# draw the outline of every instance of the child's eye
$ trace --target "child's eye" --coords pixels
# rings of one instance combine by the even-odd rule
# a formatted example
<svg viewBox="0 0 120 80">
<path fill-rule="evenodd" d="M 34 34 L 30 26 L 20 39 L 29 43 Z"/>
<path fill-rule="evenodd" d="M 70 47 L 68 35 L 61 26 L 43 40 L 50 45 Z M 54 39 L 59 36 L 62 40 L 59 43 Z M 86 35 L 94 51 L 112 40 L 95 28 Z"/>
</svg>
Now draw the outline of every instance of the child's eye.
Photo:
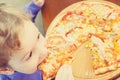
<svg viewBox="0 0 120 80">
<path fill-rule="evenodd" d="M 38 40 L 40 37 L 40 32 L 37 37 Z"/>
<path fill-rule="evenodd" d="M 23 59 L 27 61 L 28 60 L 32 57 L 32 51 Z"/>
<path fill-rule="evenodd" d="M 29 59 L 32 55 L 32 50 L 29 55 Z"/>
</svg>

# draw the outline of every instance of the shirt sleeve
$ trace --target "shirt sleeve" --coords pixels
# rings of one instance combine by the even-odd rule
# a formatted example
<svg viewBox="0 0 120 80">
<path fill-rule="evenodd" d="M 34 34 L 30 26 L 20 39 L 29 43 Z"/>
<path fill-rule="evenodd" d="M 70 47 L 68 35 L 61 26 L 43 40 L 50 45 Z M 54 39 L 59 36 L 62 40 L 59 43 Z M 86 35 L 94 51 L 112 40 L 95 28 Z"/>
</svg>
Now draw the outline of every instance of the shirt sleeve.
<svg viewBox="0 0 120 80">
<path fill-rule="evenodd" d="M 28 15 L 28 18 L 29 16 L 34 23 L 35 21 L 35 19 L 38 13 L 41 9 L 42 8 L 36 5 L 31 1 L 32 2 L 30 2 L 21 9 Z"/>
</svg>

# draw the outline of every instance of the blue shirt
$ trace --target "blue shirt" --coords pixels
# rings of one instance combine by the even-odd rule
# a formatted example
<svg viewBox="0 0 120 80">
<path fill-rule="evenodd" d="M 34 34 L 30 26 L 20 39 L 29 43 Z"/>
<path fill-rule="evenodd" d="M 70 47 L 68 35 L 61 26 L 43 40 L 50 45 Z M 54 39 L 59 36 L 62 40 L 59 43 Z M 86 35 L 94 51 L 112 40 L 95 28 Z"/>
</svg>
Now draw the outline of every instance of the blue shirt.
<svg viewBox="0 0 120 80">
<path fill-rule="evenodd" d="M 26 74 L 18 72 L 13 73 L 15 74 L 9 75 L 2 75 L 1 73 L 0 77 L 0 80 L 43 80 L 43 78 L 42 74 L 40 70 L 36 71 L 35 73 L 31 74 Z"/>
<path fill-rule="evenodd" d="M 26 74 L 18 72 L 13 73 L 15 74 L 10 75 L 6 75 L 0 74 L 0 80 L 43 80 L 43 78 L 42 74 L 40 70 L 36 71 L 35 73 L 31 74 Z M 24 6 L 23 9 L 31 19 L 34 23 L 36 17 L 38 13 L 41 8 L 41 7 L 36 6 L 33 2 L 30 2 L 30 3 Z"/>
</svg>

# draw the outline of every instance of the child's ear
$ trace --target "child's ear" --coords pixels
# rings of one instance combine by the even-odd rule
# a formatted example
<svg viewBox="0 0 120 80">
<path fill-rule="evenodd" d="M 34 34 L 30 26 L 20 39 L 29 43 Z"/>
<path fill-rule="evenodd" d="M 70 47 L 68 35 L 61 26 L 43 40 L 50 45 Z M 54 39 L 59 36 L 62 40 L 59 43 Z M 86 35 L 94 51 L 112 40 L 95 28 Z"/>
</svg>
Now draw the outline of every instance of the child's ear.
<svg viewBox="0 0 120 80">
<path fill-rule="evenodd" d="M 13 74 L 14 72 L 12 68 L 6 63 L 1 63 L 0 68 L 0 74 Z"/>
<path fill-rule="evenodd" d="M 9 55 L 6 53 L 0 53 L 0 74 L 13 74 L 14 71 L 13 70 L 8 63 L 9 61 Z"/>
<path fill-rule="evenodd" d="M 12 69 L 6 68 L 8 69 L 4 68 L 0 68 L 0 74 L 5 74 L 9 75 L 14 73 L 14 71 L 10 70 Z"/>
</svg>

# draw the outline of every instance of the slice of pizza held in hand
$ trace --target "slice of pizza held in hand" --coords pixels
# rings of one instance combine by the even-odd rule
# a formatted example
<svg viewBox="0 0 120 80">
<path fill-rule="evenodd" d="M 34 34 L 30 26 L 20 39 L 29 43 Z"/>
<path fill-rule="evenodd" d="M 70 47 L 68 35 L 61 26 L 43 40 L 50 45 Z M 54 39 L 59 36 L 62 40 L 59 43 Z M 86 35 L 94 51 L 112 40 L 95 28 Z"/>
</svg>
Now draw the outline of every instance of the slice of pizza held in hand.
<svg viewBox="0 0 120 80">
<path fill-rule="evenodd" d="M 50 55 L 41 63 L 39 67 L 43 72 L 44 77 L 45 79 L 43 80 L 49 80 L 49 78 L 55 77 L 56 73 L 61 66 L 66 63 L 71 63 L 72 59 L 72 55 L 81 45 L 82 44 L 89 40 L 90 41 L 87 45 L 87 48 L 91 49 L 90 50 L 90 54 L 92 58 L 92 62 L 91 62 L 93 69 L 94 73 L 97 75 L 102 74 L 108 72 L 112 70 L 115 70 L 120 67 L 120 8 L 119 6 L 109 2 L 105 1 L 93 1 L 95 2 L 89 1 L 80 1 L 82 2 L 75 3 L 66 8 L 59 14 L 56 17 L 52 22 L 48 29 L 46 36 L 47 42 L 47 46 L 50 53 Z"/>
</svg>

